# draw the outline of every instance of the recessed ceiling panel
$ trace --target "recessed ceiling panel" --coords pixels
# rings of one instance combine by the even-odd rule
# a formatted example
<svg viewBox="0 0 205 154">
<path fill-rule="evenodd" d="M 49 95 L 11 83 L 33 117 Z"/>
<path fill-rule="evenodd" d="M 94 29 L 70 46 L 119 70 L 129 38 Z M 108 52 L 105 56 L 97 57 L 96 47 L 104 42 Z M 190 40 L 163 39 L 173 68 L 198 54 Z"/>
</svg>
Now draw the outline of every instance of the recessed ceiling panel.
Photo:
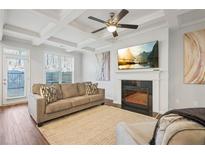
<svg viewBox="0 0 205 154">
<path fill-rule="evenodd" d="M 116 14 L 117 14 L 122 10 L 118 10 L 114 9 L 113 10 L 109 9 L 96 9 L 98 10 L 93 9 L 92 10 L 88 10 L 71 23 L 71 25 L 75 26 L 87 32 L 91 32 L 95 30 L 105 26 L 105 25 L 99 22 L 98 22 L 88 19 L 89 16 L 93 16 L 100 19 L 107 21 L 110 17 L 110 13 L 112 12 Z M 124 23 L 128 24 L 132 22 L 134 20 L 136 20 L 150 14 L 155 12 L 159 10 L 129 10 L 129 12 L 120 22 L 120 23 Z M 106 31 L 105 29 L 104 31 Z"/>
<path fill-rule="evenodd" d="M 40 32 L 46 25 L 50 21 L 42 16 L 34 14 L 36 13 L 31 13 L 31 11 L 23 10 L 8 10 L 7 12 L 6 23 L 11 25 L 15 25 L 15 26 L 31 30 L 35 32 Z"/>
<path fill-rule="evenodd" d="M 72 42 L 77 43 L 81 43 L 79 42 L 83 41 L 88 38 L 82 30 L 82 32 L 78 30 L 74 27 L 69 26 L 69 28 L 65 26 L 65 28 L 59 31 L 55 36 L 55 37 L 59 38 Z"/>
</svg>

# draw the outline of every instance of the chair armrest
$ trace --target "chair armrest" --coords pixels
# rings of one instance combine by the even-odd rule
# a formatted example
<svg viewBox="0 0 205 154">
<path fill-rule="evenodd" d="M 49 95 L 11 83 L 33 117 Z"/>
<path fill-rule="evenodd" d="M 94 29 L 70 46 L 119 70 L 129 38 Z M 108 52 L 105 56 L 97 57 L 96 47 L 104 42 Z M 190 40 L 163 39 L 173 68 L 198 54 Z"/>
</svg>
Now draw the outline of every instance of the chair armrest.
<svg viewBox="0 0 205 154">
<path fill-rule="evenodd" d="M 45 100 L 42 96 L 35 94 L 31 94 L 33 93 L 29 94 L 28 99 L 28 109 L 30 114 L 36 122 L 36 123 L 40 123 L 41 122 L 40 118 L 41 119 L 45 113 L 45 108 L 46 104 Z"/>
</svg>

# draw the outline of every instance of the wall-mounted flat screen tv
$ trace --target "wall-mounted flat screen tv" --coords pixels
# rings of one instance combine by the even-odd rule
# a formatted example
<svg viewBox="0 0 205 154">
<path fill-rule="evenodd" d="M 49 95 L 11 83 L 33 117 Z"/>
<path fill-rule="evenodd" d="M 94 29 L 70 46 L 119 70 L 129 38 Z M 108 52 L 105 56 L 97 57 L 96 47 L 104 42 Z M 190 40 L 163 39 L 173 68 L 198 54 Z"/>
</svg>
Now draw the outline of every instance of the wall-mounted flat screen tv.
<svg viewBox="0 0 205 154">
<path fill-rule="evenodd" d="M 158 48 L 158 41 L 152 41 L 154 42 L 149 42 L 144 44 L 126 48 L 120 49 L 118 51 L 118 69 L 122 70 L 127 69 L 142 69 L 153 68 L 157 68 L 159 67 Z"/>
</svg>

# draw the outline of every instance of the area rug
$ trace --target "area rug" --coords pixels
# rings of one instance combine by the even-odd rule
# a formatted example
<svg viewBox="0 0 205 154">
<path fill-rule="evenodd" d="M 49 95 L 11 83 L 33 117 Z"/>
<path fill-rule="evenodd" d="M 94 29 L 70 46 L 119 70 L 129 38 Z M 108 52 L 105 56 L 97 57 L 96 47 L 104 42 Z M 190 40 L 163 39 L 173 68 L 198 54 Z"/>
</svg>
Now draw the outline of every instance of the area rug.
<svg viewBox="0 0 205 154">
<path fill-rule="evenodd" d="M 46 123 L 41 127 L 38 128 L 42 134 L 47 140 L 51 144 L 55 144 L 60 145 L 64 144 L 91 145 L 114 145 L 116 142 L 116 135 L 115 130 L 118 122 L 123 121 L 129 123 L 134 123 L 153 120 L 154 118 L 143 115 L 125 110 L 111 106 L 103 105 L 104 106 L 99 106 L 88 109 L 66 116 Z"/>
</svg>

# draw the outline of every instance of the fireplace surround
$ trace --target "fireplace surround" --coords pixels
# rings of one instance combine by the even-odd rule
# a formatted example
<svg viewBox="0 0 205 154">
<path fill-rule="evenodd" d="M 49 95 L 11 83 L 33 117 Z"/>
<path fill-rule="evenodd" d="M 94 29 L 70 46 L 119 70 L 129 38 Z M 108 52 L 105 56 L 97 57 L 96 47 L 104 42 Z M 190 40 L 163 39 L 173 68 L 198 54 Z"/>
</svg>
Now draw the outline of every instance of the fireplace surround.
<svg viewBox="0 0 205 154">
<path fill-rule="evenodd" d="M 152 107 L 152 81 L 131 80 L 122 80 L 121 83 L 121 92 L 122 108 L 125 109 L 143 114 L 147 115 L 152 116 L 153 112 Z"/>
</svg>

